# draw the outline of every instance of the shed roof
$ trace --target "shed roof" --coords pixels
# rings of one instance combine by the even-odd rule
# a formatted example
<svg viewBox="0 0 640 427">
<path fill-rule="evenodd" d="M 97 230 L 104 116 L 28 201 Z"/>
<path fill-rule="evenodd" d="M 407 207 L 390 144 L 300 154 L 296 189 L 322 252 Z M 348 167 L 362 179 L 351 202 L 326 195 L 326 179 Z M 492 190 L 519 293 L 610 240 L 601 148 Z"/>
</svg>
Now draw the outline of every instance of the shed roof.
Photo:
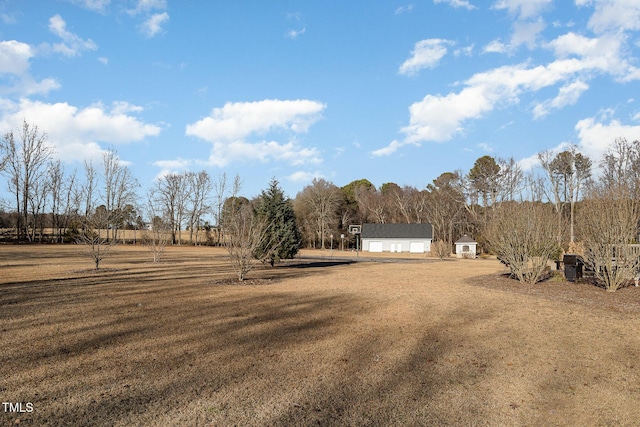
<svg viewBox="0 0 640 427">
<path fill-rule="evenodd" d="M 455 244 L 466 243 L 477 243 L 476 241 L 471 238 L 467 235 L 463 235 L 462 237 L 455 242 Z"/>
<path fill-rule="evenodd" d="M 433 234 L 431 224 L 426 223 L 408 224 L 405 223 L 401 224 L 363 224 L 361 235 L 362 238 L 414 238 L 431 239 Z"/>
</svg>

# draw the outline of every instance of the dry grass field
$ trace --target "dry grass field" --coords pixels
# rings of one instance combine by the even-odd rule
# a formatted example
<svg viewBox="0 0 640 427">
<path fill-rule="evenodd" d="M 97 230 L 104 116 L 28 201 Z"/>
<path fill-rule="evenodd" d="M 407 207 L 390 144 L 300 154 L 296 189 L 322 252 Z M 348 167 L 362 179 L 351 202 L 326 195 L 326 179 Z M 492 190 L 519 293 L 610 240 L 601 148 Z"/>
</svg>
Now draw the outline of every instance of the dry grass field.
<svg viewBox="0 0 640 427">
<path fill-rule="evenodd" d="M 312 425 L 385 426 L 442 425 L 515 426 L 556 425 L 640 425 L 640 288 L 626 288 L 612 294 L 591 286 L 552 281 L 527 288 L 500 276 L 504 268 L 494 260 L 428 260 L 420 256 L 385 263 L 382 259 L 343 264 L 337 252 L 332 260 L 305 258 L 254 271 L 243 285 L 234 281 L 223 250 L 208 248 L 168 248 L 162 263 L 151 264 L 151 254 L 141 247 L 118 247 L 96 273 L 78 246 L 26 246 L 0 245 L 0 398 L 2 402 L 31 403 L 33 412 L 0 412 L 0 425 L 59 426 L 267 426 Z"/>
</svg>

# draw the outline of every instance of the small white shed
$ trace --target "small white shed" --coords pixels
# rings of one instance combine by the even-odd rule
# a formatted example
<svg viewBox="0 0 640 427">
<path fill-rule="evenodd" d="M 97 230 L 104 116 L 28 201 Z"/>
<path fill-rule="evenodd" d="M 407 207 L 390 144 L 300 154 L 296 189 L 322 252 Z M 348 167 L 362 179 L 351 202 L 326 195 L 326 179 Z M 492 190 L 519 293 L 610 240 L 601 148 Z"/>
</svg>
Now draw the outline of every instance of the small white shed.
<svg viewBox="0 0 640 427">
<path fill-rule="evenodd" d="M 475 258 L 477 250 L 477 242 L 468 236 L 465 235 L 455 242 L 456 251 L 456 258 Z"/>
</svg>

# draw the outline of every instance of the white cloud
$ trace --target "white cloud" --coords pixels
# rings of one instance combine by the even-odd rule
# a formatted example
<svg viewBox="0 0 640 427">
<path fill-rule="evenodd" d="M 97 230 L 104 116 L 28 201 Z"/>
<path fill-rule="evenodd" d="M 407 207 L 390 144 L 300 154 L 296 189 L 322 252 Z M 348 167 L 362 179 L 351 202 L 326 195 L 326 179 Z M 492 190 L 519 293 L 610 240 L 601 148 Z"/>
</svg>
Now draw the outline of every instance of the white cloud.
<svg viewBox="0 0 640 427">
<path fill-rule="evenodd" d="M 512 53 L 519 47 L 523 45 L 530 49 L 537 47 L 537 43 L 540 33 L 544 30 L 545 26 L 544 22 L 541 19 L 533 22 L 518 21 L 513 24 L 513 31 L 509 43 L 503 43 L 499 38 L 489 43 L 482 51 L 486 53 Z"/>
<path fill-rule="evenodd" d="M 190 166 L 196 163 L 192 160 L 179 158 L 174 160 L 160 160 L 153 162 L 153 165 L 158 167 L 162 170 L 156 175 L 155 179 L 159 179 L 169 174 L 174 173 L 180 173 L 189 170 Z"/>
<path fill-rule="evenodd" d="M 285 35 L 285 37 L 292 39 L 295 39 L 306 32 L 306 28 L 302 28 L 301 30 L 289 30 Z"/>
<path fill-rule="evenodd" d="M 597 38 L 589 38 L 571 33 L 568 33 L 545 45 L 554 51 L 558 59 L 546 65 L 531 66 L 527 63 L 501 67 L 474 75 L 464 82 L 464 86 L 458 93 L 452 92 L 446 95 L 426 95 L 422 100 L 409 106 L 410 118 L 409 124 L 400 130 L 406 135 L 403 140 L 393 142 L 387 147 L 374 151 L 374 155 L 388 155 L 408 144 L 419 144 L 426 141 L 444 142 L 464 132 L 466 122 L 477 119 L 500 107 L 519 103 L 521 94 L 534 93 L 541 89 L 561 84 L 558 94 L 555 98 L 536 105 L 532 111 L 535 118 L 543 117 L 551 109 L 558 109 L 575 103 L 584 91 L 589 88 L 588 81 L 598 75 L 609 75 L 622 82 L 640 79 L 640 70 L 630 63 L 633 59 L 624 53 L 624 37 L 617 34 L 610 34 Z"/>
<path fill-rule="evenodd" d="M 392 154 L 398 150 L 398 149 L 407 144 L 401 142 L 397 140 L 393 140 L 390 144 L 385 147 L 372 151 L 371 154 L 376 157 L 386 156 Z"/>
<path fill-rule="evenodd" d="M 107 6 L 110 4 L 111 0 L 67 0 L 74 4 L 86 9 L 99 12 L 104 12 Z"/>
<path fill-rule="evenodd" d="M 310 183 L 314 179 L 321 179 L 326 177 L 319 171 L 311 172 L 297 171 L 287 176 L 287 180 L 292 182 L 299 183 Z"/>
<path fill-rule="evenodd" d="M 521 169 L 526 172 L 533 170 L 535 168 L 540 165 L 540 164 L 537 152 L 535 154 L 520 160 L 517 162 Z"/>
<path fill-rule="evenodd" d="M 640 126 L 624 125 L 619 120 L 611 119 L 607 123 L 595 118 L 586 118 L 578 122 L 575 127 L 579 138 L 581 150 L 590 157 L 595 160 L 599 160 L 607 150 L 612 142 L 619 137 L 623 137 L 631 141 L 636 140 L 640 140 Z"/>
<path fill-rule="evenodd" d="M 566 106 L 576 104 L 582 93 L 589 89 L 589 85 L 582 81 L 578 80 L 560 88 L 557 96 L 550 100 L 540 103 L 535 106 L 533 111 L 535 120 L 545 116 L 549 113 L 551 109 L 560 109 Z"/>
<path fill-rule="evenodd" d="M 227 103 L 221 108 L 214 108 L 210 116 L 188 125 L 186 131 L 187 135 L 196 136 L 209 142 L 241 140 L 252 134 L 264 134 L 269 131 L 276 130 L 286 130 L 296 133 L 306 132 L 308 128 L 320 118 L 320 113 L 324 110 L 325 105 L 316 101 L 304 100 L 281 100 L 274 99 L 252 102 Z"/>
<path fill-rule="evenodd" d="M 167 7 L 167 0 L 138 0 L 135 8 L 128 11 L 131 14 L 135 14 L 146 13 L 150 12 L 154 10 L 165 10 Z"/>
<path fill-rule="evenodd" d="M 462 125 L 465 120 L 481 117 L 484 113 L 491 111 L 499 100 L 501 94 L 492 92 L 490 87 L 478 84 L 467 87 L 458 93 L 451 93 L 445 96 L 438 96 L 428 95 L 421 101 L 413 104 L 409 107 L 410 113 L 410 124 L 400 130 L 406 135 L 405 141 L 412 143 L 418 143 L 422 141 L 430 141 L 443 142 L 449 140 L 456 134 L 463 131 Z"/>
<path fill-rule="evenodd" d="M 580 1 L 576 0 L 577 6 L 585 6 L 595 3 L 595 10 L 589 21 L 588 27 L 598 34 L 610 31 L 615 32 L 622 30 L 631 30 L 635 31 L 640 30 L 640 3 L 636 0 L 608 0 Z"/>
<path fill-rule="evenodd" d="M 82 50 L 95 50 L 99 47 L 90 39 L 84 40 L 72 32 L 67 31 L 66 27 L 66 23 L 60 15 L 56 14 L 49 19 L 49 30 L 62 39 L 64 43 L 57 43 L 53 45 L 53 51 L 69 57 L 73 57 L 79 55 Z"/>
<path fill-rule="evenodd" d="M 30 45 L 14 40 L 0 42 L 0 75 L 5 74 L 13 77 L 8 79 L 11 85 L 0 86 L 0 96 L 5 95 L 11 95 L 26 96 L 38 94 L 46 94 L 50 91 L 61 87 L 55 79 L 47 78 L 37 82 L 29 73 L 30 63 L 30 59 L 35 56 L 34 50 Z"/>
<path fill-rule="evenodd" d="M 147 20 L 142 23 L 140 28 L 142 33 L 147 37 L 151 38 L 157 35 L 162 32 L 163 28 L 162 27 L 170 18 L 167 12 L 152 14 Z"/>
<path fill-rule="evenodd" d="M 162 129 L 155 125 L 145 123 L 134 117 L 122 112 L 124 103 L 118 103 L 113 109 L 108 110 L 100 104 L 95 104 L 82 109 L 65 103 L 50 104 L 26 99 L 17 102 L 5 100 L 0 104 L 0 131 L 5 132 L 12 129 L 16 129 L 25 117 L 31 122 L 37 123 L 40 128 L 48 134 L 49 142 L 55 147 L 60 158 L 66 161 L 81 160 L 93 157 L 101 152 L 99 142 L 118 144 L 140 141 L 150 136 L 157 136 Z"/>
<path fill-rule="evenodd" d="M 525 45 L 530 49 L 536 47 L 539 34 L 544 30 L 545 26 L 544 22 L 540 19 L 533 22 L 523 22 L 521 21 L 514 23 L 513 32 L 511 39 L 511 44 L 512 48 Z"/>
<path fill-rule="evenodd" d="M 413 3 L 408 5 L 400 6 L 396 9 L 394 13 L 397 15 L 405 13 L 411 13 L 414 7 Z"/>
<path fill-rule="evenodd" d="M 297 134 L 306 132 L 313 123 L 320 119 L 321 113 L 326 106 L 319 102 L 307 100 L 282 100 L 273 99 L 253 102 L 226 103 L 222 108 L 214 108 L 210 116 L 186 126 L 186 134 L 200 138 L 213 144 L 210 163 L 220 166 L 239 160 L 256 160 L 264 162 L 275 160 L 295 164 L 318 163 L 322 161 L 318 150 L 314 148 L 304 148 L 294 139 L 285 143 L 263 140 L 252 142 L 246 140 L 257 136 L 263 136 L 271 132 L 285 132 Z"/>
<path fill-rule="evenodd" d="M 519 19 L 526 19 L 539 16 L 544 10 L 553 4 L 553 0 L 497 0 L 492 7 L 495 9 L 505 9 L 514 15 L 518 15 Z"/>
<path fill-rule="evenodd" d="M 446 3 L 455 8 L 464 8 L 468 10 L 472 10 L 477 8 L 476 7 L 466 0 L 434 0 L 434 3 L 437 4 L 442 3 Z"/>
<path fill-rule="evenodd" d="M 98 61 L 104 65 L 108 65 L 109 61 L 110 60 L 106 57 L 100 57 L 99 56 Z"/>
<path fill-rule="evenodd" d="M 494 40 L 489 43 L 483 50 L 483 52 L 488 53 L 506 53 L 509 49 L 508 45 L 507 45 L 503 43 L 498 39 L 499 40 Z"/>
<path fill-rule="evenodd" d="M 20 75 L 24 73 L 29 69 L 30 65 L 29 61 L 34 55 L 33 51 L 30 45 L 14 40 L 8 41 L 0 41 L 0 74 L 9 74 Z"/>
<path fill-rule="evenodd" d="M 399 68 L 399 73 L 405 75 L 414 75 L 420 70 L 426 68 L 434 68 L 447 53 L 447 46 L 454 43 L 450 41 L 441 39 L 428 39 L 419 41 L 415 45 L 411 53 L 413 55 L 405 61 Z"/>
<path fill-rule="evenodd" d="M 454 51 L 454 55 L 457 57 L 462 56 L 472 56 L 474 47 L 474 43 L 470 45 L 465 47 L 459 48 Z"/>
<path fill-rule="evenodd" d="M 53 90 L 59 89 L 62 86 L 54 79 L 50 78 L 46 78 L 40 81 L 36 81 L 30 74 L 26 73 L 17 80 L 14 81 L 12 86 L 0 87 L 0 96 L 9 95 L 17 95 L 18 97 L 36 95 L 46 95 Z"/>
<path fill-rule="evenodd" d="M 562 59 L 579 57 L 579 64 L 576 64 L 583 70 L 594 70 L 609 74 L 614 76 L 621 81 L 627 81 L 639 78 L 638 73 L 638 69 L 631 64 L 627 59 L 628 55 L 623 53 L 625 40 L 623 35 L 617 34 L 609 34 L 596 38 L 590 38 L 570 32 L 557 38 L 549 43 L 547 46 L 553 49 L 557 57 Z"/>
<path fill-rule="evenodd" d="M 125 101 L 115 101 L 111 109 L 111 114 L 122 115 L 130 113 L 138 113 L 144 111 L 143 107 L 131 104 Z"/>
<path fill-rule="evenodd" d="M 245 162 L 258 161 L 263 163 L 267 163 L 271 161 L 280 161 L 288 163 L 295 166 L 300 166 L 306 164 L 317 164 L 322 163 L 320 152 L 315 148 L 308 148 L 302 147 L 297 141 L 293 140 L 286 143 L 280 143 L 276 141 L 271 141 L 249 142 L 243 141 L 217 142 L 213 144 L 212 152 L 207 164 L 223 167 L 232 162 L 240 161 Z"/>
<path fill-rule="evenodd" d="M 477 146 L 483 151 L 489 153 L 491 153 L 495 150 L 487 143 L 478 143 Z"/>
</svg>

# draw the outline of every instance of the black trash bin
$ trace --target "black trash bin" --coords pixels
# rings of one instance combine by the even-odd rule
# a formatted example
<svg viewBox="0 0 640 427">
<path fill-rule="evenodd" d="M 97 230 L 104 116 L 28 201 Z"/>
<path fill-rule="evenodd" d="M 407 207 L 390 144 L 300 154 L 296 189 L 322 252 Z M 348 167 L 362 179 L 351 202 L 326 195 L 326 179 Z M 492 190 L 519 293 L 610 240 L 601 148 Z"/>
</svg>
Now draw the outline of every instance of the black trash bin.
<svg viewBox="0 0 640 427">
<path fill-rule="evenodd" d="M 567 281 L 573 282 L 578 279 L 582 278 L 582 268 L 584 264 L 580 256 L 575 254 L 565 254 L 563 257 L 564 271 L 565 277 Z"/>
</svg>

